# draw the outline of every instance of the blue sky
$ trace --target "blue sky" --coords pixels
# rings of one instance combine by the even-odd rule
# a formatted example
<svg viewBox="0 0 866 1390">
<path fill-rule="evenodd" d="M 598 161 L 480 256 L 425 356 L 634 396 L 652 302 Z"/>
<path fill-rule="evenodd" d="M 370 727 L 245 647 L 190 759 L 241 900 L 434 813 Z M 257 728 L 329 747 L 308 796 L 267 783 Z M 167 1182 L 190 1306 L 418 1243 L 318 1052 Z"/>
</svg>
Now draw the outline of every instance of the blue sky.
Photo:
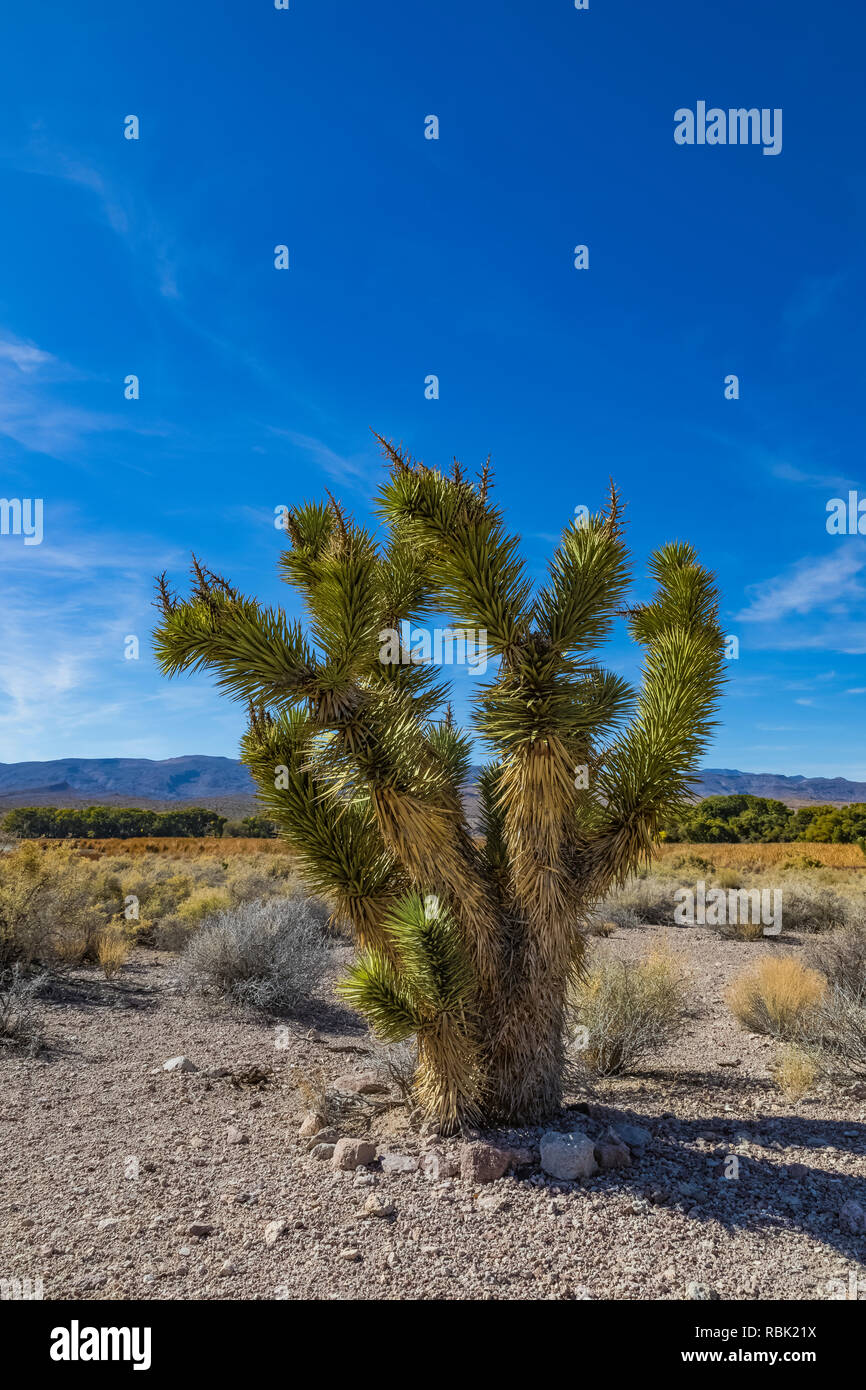
<svg viewBox="0 0 866 1390">
<path fill-rule="evenodd" d="M 266 601 L 294 601 L 276 577 L 275 507 L 332 490 L 362 519 L 382 471 L 371 426 L 430 463 L 494 461 L 498 494 L 536 576 L 576 505 L 598 506 L 611 473 L 627 497 L 639 599 L 647 552 L 667 538 L 691 539 L 721 580 L 725 629 L 740 639 L 709 765 L 866 779 L 866 537 L 827 534 L 826 502 L 866 486 L 864 456 L 862 57 L 866 27 L 860 5 L 741 0 L 694 6 L 594 0 L 581 12 L 568 0 L 443 0 L 431 7 L 390 0 L 293 0 L 287 13 L 266 0 L 187 6 L 152 0 L 130 9 L 103 2 L 6 7 L 0 53 L 0 497 L 45 499 L 43 544 L 0 535 L 0 761 L 76 756 L 235 755 L 243 715 L 200 678 L 165 683 L 149 655 L 152 574 L 164 568 L 180 581 L 189 549 Z M 783 109 L 783 151 L 773 158 L 754 146 L 677 146 L 673 112 L 697 105 Z M 620 633 L 606 652 L 609 665 L 634 676 L 634 655 Z M 589 270 L 573 268 L 574 245 L 589 246 Z M 140 400 L 123 399 L 127 374 L 140 377 Z M 275 245 L 289 246 L 290 270 L 274 269 Z M 140 637 L 140 660 L 124 659 L 126 635 Z M 124 118 L 138 115 L 140 139 L 124 139 Z M 427 375 L 439 376 L 439 400 L 424 399 Z M 740 399 L 725 400 L 724 380 L 739 376 Z M 439 140 L 423 138 L 429 114 L 439 116 Z"/>
</svg>

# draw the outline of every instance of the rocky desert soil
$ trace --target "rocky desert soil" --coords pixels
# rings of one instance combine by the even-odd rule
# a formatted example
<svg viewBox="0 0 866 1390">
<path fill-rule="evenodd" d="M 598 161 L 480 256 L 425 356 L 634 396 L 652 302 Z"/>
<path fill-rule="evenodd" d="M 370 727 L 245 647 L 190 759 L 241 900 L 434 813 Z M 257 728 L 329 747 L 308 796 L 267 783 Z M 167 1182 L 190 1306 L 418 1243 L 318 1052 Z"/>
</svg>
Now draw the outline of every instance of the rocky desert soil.
<svg viewBox="0 0 866 1390">
<path fill-rule="evenodd" d="M 284 1023 L 234 1015 L 223 1006 L 178 994 L 173 957 L 139 951 L 114 984 L 89 971 L 72 971 L 43 1006 L 48 1051 L 36 1058 L 0 1053 L 0 1279 L 41 1279 L 46 1299 L 786 1299 L 866 1298 L 866 1087 L 828 1087 L 796 1105 L 784 1100 L 770 1076 L 775 1044 L 743 1032 L 721 1003 L 725 984 L 764 948 L 693 928 L 672 933 L 674 947 L 694 972 L 695 1014 L 684 1038 L 635 1075 L 574 1092 L 554 1128 L 600 1141 L 611 1127 L 628 1145 L 607 1142 L 608 1169 L 574 1182 L 557 1181 L 539 1170 L 540 1130 L 472 1134 L 446 1140 L 418 1133 L 386 1076 L 360 1022 L 326 991 L 303 1019 Z M 624 957 L 644 953 L 659 930 L 619 930 L 603 947 Z M 331 1116 L 305 1120 L 321 1090 L 328 1090 Z"/>
</svg>

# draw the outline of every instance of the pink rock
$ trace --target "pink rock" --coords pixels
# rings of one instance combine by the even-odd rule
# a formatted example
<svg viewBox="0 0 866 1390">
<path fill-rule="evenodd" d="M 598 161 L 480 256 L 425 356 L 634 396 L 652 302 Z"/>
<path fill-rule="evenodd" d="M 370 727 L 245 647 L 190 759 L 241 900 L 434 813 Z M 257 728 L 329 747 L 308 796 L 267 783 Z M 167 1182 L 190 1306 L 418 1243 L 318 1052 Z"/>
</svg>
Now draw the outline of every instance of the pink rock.
<svg viewBox="0 0 866 1390">
<path fill-rule="evenodd" d="M 466 1181 L 474 1183 L 483 1183 L 496 1181 L 504 1175 L 512 1160 L 512 1150 L 502 1149 L 479 1141 L 462 1145 L 460 1152 L 460 1176 Z"/>
<path fill-rule="evenodd" d="M 611 1170 L 630 1166 L 631 1162 L 630 1151 L 626 1145 L 613 1143 L 598 1143 L 594 1151 L 596 1160 L 602 1170 Z"/>
<path fill-rule="evenodd" d="M 311 1137 L 326 1128 L 326 1120 L 322 1115 L 315 1112 L 308 1112 L 305 1116 L 301 1125 L 298 1131 L 299 1137 Z"/>
<path fill-rule="evenodd" d="M 345 1137 L 337 1140 L 331 1159 L 333 1170 L 352 1171 L 373 1162 L 376 1156 L 376 1146 L 368 1141 Z"/>
<path fill-rule="evenodd" d="M 351 1094 L 386 1094 L 389 1088 L 376 1073 L 371 1072 L 356 1074 L 347 1074 L 336 1079 L 333 1084 L 333 1088 L 339 1092 Z"/>
</svg>

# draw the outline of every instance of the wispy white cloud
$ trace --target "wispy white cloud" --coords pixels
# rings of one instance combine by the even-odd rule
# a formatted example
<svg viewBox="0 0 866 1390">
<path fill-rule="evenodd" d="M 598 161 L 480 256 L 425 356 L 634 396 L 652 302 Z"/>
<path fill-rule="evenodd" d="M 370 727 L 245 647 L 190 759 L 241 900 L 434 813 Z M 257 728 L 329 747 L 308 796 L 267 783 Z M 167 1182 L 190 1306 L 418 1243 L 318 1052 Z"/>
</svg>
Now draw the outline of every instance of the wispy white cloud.
<svg viewBox="0 0 866 1390">
<path fill-rule="evenodd" d="M 803 559 L 786 573 L 749 588 L 753 596 L 749 605 L 737 615 L 737 621 L 774 623 L 793 614 L 803 615 L 832 606 L 840 612 L 851 602 L 862 600 L 866 595 L 866 588 L 859 577 L 866 568 L 866 547 L 843 544 L 822 559 Z"/>
<path fill-rule="evenodd" d="M 269 427 L 269 432 L 272 436 L 286 439 L 297 449 L 305 453 L 328 476 L 348 486 L 362 485 L 367 486 L 370 481 L 372 470 L 370 457 L 359 452 L 348 456 L 338 453 L 321 440 L 292 430 L 273 427 Z"/>
<path fill-rule="evenodd" d="M 85 380 L 84 374 L 33 343 L 21 339 L 0 329 L 0 435 L 10 438 L 27 450 L 63 459 L 82 448 L 92 436 L 112 432 L 150 434 L 163 432 L 153 427 L 144 429 L 137 425 L 133 416 L 95 411 L 60 400 L 58 390 L 66 383 Z"/>
<path fill-rule="evenodd" d="M 20 173 L 54 179 L 83 190 L 94 199 L 100 215 L 113 232 L 126 243 L 138 266 L 149 265 L 161 295 L 172 300 L 180 299 L 178 284 L 178 255 L 174 237 L 148 201 L 139 194 L 118 186 L 96 167 L 85 160 L 48 147 L 45 142 L 37 139 L 27 153 L 6 161 Z"/>
<path fill-rule="evenodd" d="M 845 490 L 855 485 L 855 479 L 836 474 L 806 471 L 783 460 L 770 464 L 771 474 L 780 480 L 809 487 L 830 490 Z"/>
</svg>

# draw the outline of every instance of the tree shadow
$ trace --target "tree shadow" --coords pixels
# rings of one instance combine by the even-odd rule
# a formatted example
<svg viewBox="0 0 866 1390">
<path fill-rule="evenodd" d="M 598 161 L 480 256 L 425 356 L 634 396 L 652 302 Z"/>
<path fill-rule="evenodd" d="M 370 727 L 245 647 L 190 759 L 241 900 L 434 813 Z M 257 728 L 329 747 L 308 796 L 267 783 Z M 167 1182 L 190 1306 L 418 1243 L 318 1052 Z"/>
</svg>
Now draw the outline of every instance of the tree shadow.
<svg viewBox="0 0 866 1390">
<path fill-rule="evenodd" d="M 654 1205 L 676 1209 L 700 1227 L 716 1221 L 729 1231 L 796 1229 L 836 1251 L 845 1259 L 862 1264 L 866 1261 L 866 1236 L 843 1229 L 839 1214 L 844 1203 L 853 1200 L 866 1210 L 866 1124 L 855 1119 L 837 1120 L 795 1114 L 738 1119 L 713 1110 L 698 1119 L 681 1118 L 668 1111 L 662 1116 L 648 1114 L 635 1107 L 594 1102 L 584 1108 L 592 1125 L 587 1132 L 628 1123 L 650 1131 L 652 1138 L 644 1151 L 632 1154 L 632 1166 L 604 1174 L 604 1185 L 626 1189 Z M 861 1173 L 816 1166 L 809 1156 L 817 1152 L 854 1155 L 862 1160 Z M 743 1078 L 742 1089 L 754 1094 L 755 1079 Z M 708 1077 L 703 1079 L 706 1086 L 719 1085 Z M 567 1107 L 573 1116 L 578 1106 Z"/>
</svg>

